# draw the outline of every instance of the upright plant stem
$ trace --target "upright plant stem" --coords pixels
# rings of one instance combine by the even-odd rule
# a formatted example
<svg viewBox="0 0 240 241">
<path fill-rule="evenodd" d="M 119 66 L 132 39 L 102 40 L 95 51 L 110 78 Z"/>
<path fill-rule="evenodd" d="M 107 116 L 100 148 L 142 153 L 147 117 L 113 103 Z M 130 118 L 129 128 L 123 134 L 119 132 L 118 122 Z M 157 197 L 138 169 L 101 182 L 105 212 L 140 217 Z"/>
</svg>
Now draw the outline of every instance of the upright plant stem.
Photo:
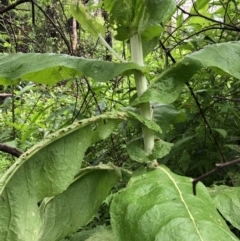
<svg viewBox="0 0 240 241">
<path fill-rule="evenodd" d="M 140 65 L 140 66 L 144 66 L 144 63 L 142 45 L 141 36 L 137 34 L 135 34 L 135 35 L 131 37 L 130 42 L 132 61 Z M 152 150 L 154 146 L 154 135 L 152 131 L 146 127 L 144 125 L 142 129 L 143 134 L 144 144 L 144 148 L 147 154 L 151 154 Z M 134 75 L 135 79 L 137 92 L 138 96 L 141 96 L 147 89 L 147 80 L 144 74 L 143 74 L 139 71 L 135 71 Z M 152 120 L 152 110 L 149 102 L 140 105 L 140 114 L 144 117 L 149 120 Z"/>
<path fill-rule="evenodd" d="M 12 112 L 11 110 L 12 114 L 12 123 L 15 123 L 15 102 L 14 85 L 12 85 L 11 87 L 11 91 L 12 99 L 11 106 Z M 16 131 L 14 126 L 13 125 L 12 132 L 12 137 L 14 141 L 16 138 Z"/>
</svg>

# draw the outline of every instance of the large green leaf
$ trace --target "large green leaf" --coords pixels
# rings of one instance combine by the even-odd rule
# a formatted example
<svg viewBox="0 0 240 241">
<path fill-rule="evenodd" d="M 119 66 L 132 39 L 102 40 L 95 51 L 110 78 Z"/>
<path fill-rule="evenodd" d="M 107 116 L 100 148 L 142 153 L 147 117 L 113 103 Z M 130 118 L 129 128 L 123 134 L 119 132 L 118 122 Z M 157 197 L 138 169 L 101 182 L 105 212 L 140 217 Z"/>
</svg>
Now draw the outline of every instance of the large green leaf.
<svg viewBox="0 0 240 241">
<path fill-rule="evenodd" d="M 157 36 L 159 36 L 162 30 L 161 23 L 163 23 L 171 17 L 174 11 L 175 7 L 175 1 L 173 0 L 117 0 L 104 0 L 104 8 L 109 12 L 110 18 L 110 23 L 114 29 L 115 27 L 117 32 L 116 39 L 120 40 L 124 40 L 128 39 L 135 34 L 141 34 L 145 40 L 150 40 Z"/>
<path fill-rule="evenodd" d="M 72 4 L 70 8 L 73 15 L 82 26 L 92 35 L 96 37 L 98 37 L 98 34 L 100 34 L 104 35 L 105 33 L 105 28 L 95 19 L 87 13 L 84 7 L 81 3 L 78 2 L 77 4 Z"/>
<path fill-rule="evenodd" d="M 39 214 L 38 202 L 47 197 L 51 197 L 59 194 L 66 190 L 72 181 L 74 177 L 79 171 L 85 151 L 91 144 L 97 141 L 108 137 L 122 119 L 126 118 L 125 114 L 120 111 L 115 113 L 110 113 L 77 122 L 49 136 L 22 155 L 16 163 L 4 174 L 0 180 L 0 241 L 17 241 L 21 240 L 28 241 L 36 240 L 42 224 L 42 220 Z"/>
<path fill-rule="evenodd" d="M 178 63 L 173 66 L 162 73 L 143 95 L 135 100 L 131 105 L 136 105 L 142 103 L 151 101 L 160 103 L 164 103 L 168 104 L 174 102 L 178 97 L 185 83 L 191 79 L 199 70 L 206 67 L 213 68 L 216 70 L 220 70 L 239 79 L 240 79 L 240 42 L 227 42 L 229 43 L 224 43 L 208 46 L 201 50 L 192 54 L 186 56 Z"/>
<path fill-rule="evenodd" d="M 40 209 L 43 220 L 43 224 L 39 236 L 36 240 L 43 241 L 52 241 L 59 240 L 76 231 L 82 226 L 85 225 L 93 218 L 102 202 L 106 197 L 113 186 L 119 179 L 122 173 L 118 173 L 118 169 L 111 166 L 102 165 L 81 170 L 78 176 L 74 180 L 67 190 L 57 196 L 49 199 L 47 198 L 41 205 Z"/>
<path fill-rule="evenodd" d="M 138 2 L 145 5 L 144 9 L 144 13 L 142 18 L 139 23 L 138 32 L 138 34 L 141 34 L 145 42 L 153 39 L 155 37 L 159 36 L 163 30 L 163 29 L 160 24 L 165 24 L 173 14 L 176 8 L 176 2 L 173 0 L 145 0 L 144 3 L 141 1 Z"/>
<path fill-rule="evenodd" d="M 194 196 L 192 192 L 192 184 L 189 178 L 176 175 L 164 166 L 160 166 L 154 170 L 145 174 L 134 177 L 131 179 L 127 187 L 114 197 L 111 207 L 111 217 L 112 229 L 116 234 L 120 241 L 181 241 L 185 240 L 204 241 L 217 240 L 222 241 L 239 240 L 230 231 L 228 227 L 215 208 L 214 203 L 205 187 L 201 184 L 198 185 L 197 196 Z"/>
<path fill-rule="evenodd" d="M 12 81 L 17 81 L 21 79 L 32 81 L 43 84 L 50 84 L 52 85 L 62 80 L 76 77 L 85 75 L 90 77 L 98 81 L 107 81 L 127 71 L 134 69 L 142 70 L 143 68 L 134 63 L 115 63 L 107 61 L 93 60 L 86 59 L 67 55 L 57 54 L 42 54 L 32 53 L 24 54 L 18 53 L 16 54 L 0 54 L 0 84 L 4 85 L 8 85 L 12 84 Z"/>
<path fill-rule="evenodd" d="M 221 185 L 223 186 L 213 186 L 215 187 L 209 189 L 210 194 L 215 202 L 216 206 L 219 211 L 227 221 L 228 221 L 236 228 L 240 230 L 240 218 L 239 220 L 240 212 L 240 208 L 239 210 L 240 204 L 240 187 L 232 187 Z"/>
</svg>

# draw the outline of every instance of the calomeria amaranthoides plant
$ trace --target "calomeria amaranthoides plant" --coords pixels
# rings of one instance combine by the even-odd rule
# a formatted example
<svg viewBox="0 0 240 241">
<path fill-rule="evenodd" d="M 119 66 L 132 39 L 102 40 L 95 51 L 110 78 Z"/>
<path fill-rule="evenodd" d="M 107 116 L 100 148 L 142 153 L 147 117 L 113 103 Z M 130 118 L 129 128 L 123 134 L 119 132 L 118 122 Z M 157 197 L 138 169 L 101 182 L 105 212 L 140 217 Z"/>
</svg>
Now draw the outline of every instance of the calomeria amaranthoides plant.
<svg viewBox="0 0 240 241">
<path fill-rule="evenodd" d="M 151 14 L 145 9 L 150 6 L 146 6 L 151 2 L 133 1 L 126 2 L 104 1 L 103 6 L 110 14 L 110 22 L 115 29 L 115 26 L 118 33 L 118 38 L 122 40 L 126 40 L 130 39 L 130 50 L 132 58 L 132 61 L 140 66 L 144 66 L 144 62 L 142 38 L 142 33 L 149 28 L 154 26 L 156 22 L 149 25 L 148 24 L 142 29 L 139 28 L 140 24 L 144 24 L 143 19 L 149 18 Z M 77 4 L 72 6 L 72 12 L 75 18 L 93 33 L 92 34 L 100 39 L 104 46 L 108 48 L 113 55 L 119 60 L 125 62 L 107 43 L 102 36 L 104 33 L 104 28 L 90 17 L 82 5 Z M 143 135 L 144 149 L 147 155 L 150 155 L 154 147 L 154 134 L 152 130 L 143 125 L 142 129 Z M 134 74 L 137 92 L 138 96 L 140 96 L 148 89 L 148 82 L 143 72 L 139 71 L 135 71 Z M 155 19 L 151 19 L 160 22 L 171 16 L 174 6 L 173 1 L 168 1 L 168 4 L 159 4 L 162 6 L 157 6 L 159 10 L 164 5 L 165 12 L 161 11 L 160 15 Z M 152 121 L 152 110 L 149 102 L 140 104 L 139 108 L 140 110 L 140 115 L 148 120 Z M 154 37 L 158 36 L 161 32 L 157 32 Z M 122 20 L 123 13 L 127 14 Z M 134 6 L 136 7 L 132 13 L 131 12 Z M 155 160 L 153 164 L 156 164 Z"/>
<path fill-rule="evenodd" d="M 118 240 L 130 241 L 135 240 L 139 241 L 166 240 L 185 240 L 191 232 L 191 240 L 213 240 L 226 238 L 230 240 L 235 240 L 235 237 L 229 231 L 223 220 L 219 218 L 213 203 L 206 192 L 203 186 L 199 186 L 200 193 L 198 196 L 198 200 L 194 200 L 192 193 L 192 187 L 189 179 L 178 177 L 163 167 L 158 168 L 160 169 L 142 176 L 131 179 L 127 188 L 119 195 L 114 198 L 111 208 L 112 227 Z M 168 1 L 117 1 L 105 0 L 103 7 L 108 11 L 110 19 L 110 24 L 116 32 L 116 39 L 121 40 L 130 40 L 130 49 L 132 61 L 144 67 L 144 57 L 143 50 L 145 50 L 145 56 L 151 50 L 150 45 L 159 38 L 162 29 L 160 24 L 165 22 L 171 17 L 175 7 L 174 1 L 166 0 Z M 152 121 L 152 113 L 149 95 L 155 102 L 171 103 L 177 98 L 169 94 L 169 101 L 167 96 L 164 92 L 164 87 L 159 89 L 157 86 L 162 79 L 166 92 L 169 92 L 168 86 L 172 87 L 172 92 L 178 92 L 180 86 L 188 80 L 179 80 L 179 86 L 172 82 L 173 77 L 167 73 L 162 75 L 160 81 L 155 83 L 156 91 L 162 92 L 164 97 L 157 98 L 153 91 L 149 90 L 146 77 L 143 72 L 135 70 L 134 75 L 137 92 L 139 99 L 138 105 L 141 116 L 147 120 Z M 142 130 L 145 154 L 150 156 L 154 151 L 155 146 L 153 130 L 144 125 Z M 203 214 L 212 213 L 209 217 L 204 218 L 211 225 L 208 226 L 198 221 L 202 219 L 204 215 L 197 215 L 189 209 L 195 204 L 196 211 L 201 209 Z M 182 223 L 181 216 L 175 214 L 185 212 L 186 222 Z M 186 61 L 183 65 L 182 72 L 187 70 L 187 65 L 191 62 Z M 221 235 L 211 232 L 217 225 Z M 174 204 L 169 200 L 177 200 L 178 208 L 175 209 Z M 197 68 L 189 71 L 189 77 L 194 74 Z M 156 162 L 153 158 L 150 166 L 157 166 Z M 178 220 L 172 227 L 171 220 Z M 159 156 L 164 155 L 163 147 Z M 138 160 L 133 155 L 129 155 L 135 160 Z M 180 225 L 183 225 L 183 229 L 179 231 Z M 177 232 L 173 231 L 178 226 Z M 176 72 L 172 75 L 176 78 Z M 184 79 L 187 74 L 182 75 Z M 73 15 L 78 18 L 78 14 Z M 201 203 L 204 199 L 206 203 Z M 205 231 L 209 229 L 209 233 Z"/>
<path fill-rule="evenodd" d="M 151 102 L 170 104 L 177 99 L 184 84 L 203 67 L 216 67 L 239 79 L 240 43 L 231 43 L 210 46 L 184 58 L 171 68 L 165 71 L 148 87 L 145 75 L 148 70 L 144 65 L 144 58 L 156 45 L 163 29 L 162 25 L 171 17 L 175 9 L 175 0 L 104 0 L 102 6 L 109 14 L 109 24 L 115 34 L 116 41 L 130 41 L 131 62 L 124 60 L 104 40 L 104 27 L 93 18 L 80 3 L 71 4 L 71 12 L 84 28 L 103 43 L 120 63 L 85 59 L 66 55 L 48 54 L 16 54 L 10 55 L 0 54 L 0 84 L 15 84 L 22 79 L 44 84 L 53 84 L 64 79 L 86 75 L 97 81 L 107 81 L 119 75 L 124 75 L 126 71 L 134 73 L 138 97 L 133 101 L 131 111 L 115 111 L 79 121 L 48 136 L 22 155 L 7 171 L 0 179 L 0 241 L 79 241 L 83 240 L 140 241 L 181 241 L 238 240 L 230 231 L 222 217 L 218 214 L 214 203 L 204 185 L 198 184 L 198 196 L 193 196 L 191 179 L 176 175 L 163 165 L 156 166 L 156 159 L 168 154 L 172 145 L 161 140 L 154 141 L 154 134 L 160 133 L 160 128 L 152 119 Z M 111 189 L 121 177 L 132 174 L 113 165 L 100 165 L 81 169 L 85 151 L 92 144 L 108 137 L 121 122 L 132 118 L 142 123 L 144 148 L 140 147 L 142 141 L 134 141 L 127 146 L 129 156 L 134 160 L 152 166 L 144 173 L 133 176 L 126 187 L 113 197 L 110 210 L 111 220 L 111 227 L 76 232 L 90 221 Z"/>
<path fill-rule="evenodd" d="M 156 46 L 151 43 L 156 42 L 162 31 L 160 24 L 168 20 L 172 15 L 175 8 L 175 4 L 173 0 L 167 1 L 107 1 L 103 1 L 103 7 L 109 14 L 110 20 L 110 24 L 117 33 L 116 38 L 122 41 L 126 40 L 130 40 L 130 46 L 131 60 L 140 66 L 144 67 L 144 56 L 143 49 L 147 49 L 148 52 L 152 51 L 151 46 Z M 72 12 L 75 18 L 93 34 L 93 36 L 99 37 L 105 47 L 107 47 L 114 56 L 119 60 L 125 62 L 105 41 L 102 35 L 104 32 L 104 28 L 98 23 L 87 13 L 82 5 L 78 4 L 72 6 Z M 151 155 L 154 146 L 154 132 L 146 126 L 142 126 L 142 130 L 145 154 L 147 155 Z M 138 98 L 148 89 L 148 82 L 143 71 L 138 71 L 134 71 L 134 75 Z M 139 104 L 140 115 L 147 120 L 152 121 L 152 109 L 149 101 Z M 157 161 L 153 159 L 150 165 L 151 166 L 157 165 Z"/>
</svg>

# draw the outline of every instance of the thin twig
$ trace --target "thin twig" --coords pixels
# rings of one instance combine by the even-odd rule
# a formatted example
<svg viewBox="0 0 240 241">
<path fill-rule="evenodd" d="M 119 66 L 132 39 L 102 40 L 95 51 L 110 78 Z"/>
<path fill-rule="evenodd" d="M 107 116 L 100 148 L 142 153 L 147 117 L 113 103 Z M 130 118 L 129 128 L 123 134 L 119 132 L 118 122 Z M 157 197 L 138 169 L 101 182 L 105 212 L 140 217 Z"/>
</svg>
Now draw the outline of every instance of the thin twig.
<svg viewBox="0 0 240 241">
<path fill-rule="evenodd" d="M 30 0 L 18 0 L 18 1 L 4 8 L 0 8 L 0 14 L 6 13 L 7 12 L 13 9 L 15 9 L 15 7 L 23 3 L 30 2 L 32 1 Z"/>
<path fill-rule="evenodd" d="M 231 161 L 223 163 L 217 163 L 215 164 L 215 168 L 208 172 L 196 178 L 192 179 L 193 194 L 196 195 L 196 186 L 198 182 L 209 176 L 223 168 L 230 167 L 228 166 L 234 165 L 238 163 L 240 163 L 240 158 L 232 161 Z"/>
</svg>

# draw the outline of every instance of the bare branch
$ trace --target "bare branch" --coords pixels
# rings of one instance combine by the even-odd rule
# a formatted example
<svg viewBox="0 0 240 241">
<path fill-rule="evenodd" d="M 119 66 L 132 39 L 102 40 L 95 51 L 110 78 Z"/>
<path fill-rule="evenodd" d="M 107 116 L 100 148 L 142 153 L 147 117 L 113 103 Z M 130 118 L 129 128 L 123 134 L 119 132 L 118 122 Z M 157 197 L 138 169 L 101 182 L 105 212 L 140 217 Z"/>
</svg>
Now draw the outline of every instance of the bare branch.
<svg viewBox="0 0 240 241">
<path fill-rule="evenodd" d="M 10 154 L 16 157 L 18 157 L 22 155 L 23 153 L 22 151 L 18 149 L 7 145 L 2 143 L 0 143 L 0 151 Z"/>
<path fill-rule="evenodd" d="M 234 165 L 238 163 L 240 163 L 240 158 L 232 161 L 231 161 L 223 163 L 216 163 L 215 165 L 216 167 L 210 171 L 196 178 L 192 179 L 193 190 L 193 194 L 196 195 L 196 186 L 198 182 L 209 176 L 223 168 L 230 167 L 228 166 Z"/>
<path fill-rule="evenodd" d="M 31 0 L 18 0 L 18 1 L 10 5 L 5 8 L 0 8 L 0 14 L 6 13 L 7 12 L 13 9 L 17 6 L 23 3 L 27 2 L 31 2 Z"/>
</svg>

